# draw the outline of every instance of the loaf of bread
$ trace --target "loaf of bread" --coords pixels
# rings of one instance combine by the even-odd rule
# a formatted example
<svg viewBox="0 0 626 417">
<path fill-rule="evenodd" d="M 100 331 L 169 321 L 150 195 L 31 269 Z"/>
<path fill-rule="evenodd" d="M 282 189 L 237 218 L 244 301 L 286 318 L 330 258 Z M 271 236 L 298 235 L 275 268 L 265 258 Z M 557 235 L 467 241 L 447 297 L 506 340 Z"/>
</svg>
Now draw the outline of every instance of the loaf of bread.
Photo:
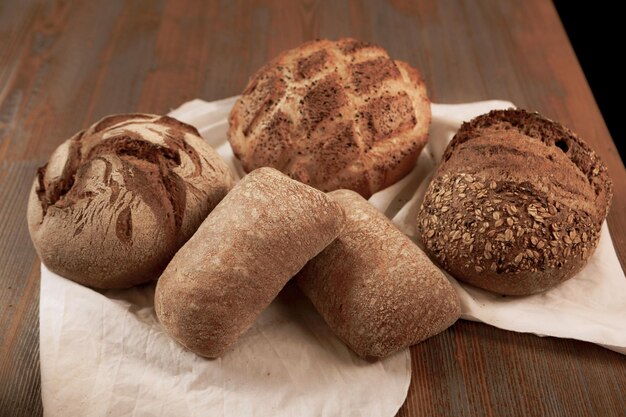
<svg viewBox="0 0 626 417">
<path fill-rule="evenodd" d="M 522 110 L 491 111 L 463 125 L 444 152 L 442 161 L 427 191 L 418 219 L 418 223 L 427 253 L 456 278 L 487 290 L 508 295 L 525 295 L 544 291 L 568 279 L 583 267 L 596 248 L 602 224 L 608 212 L 612 193 L 612 183 L 602 162 L 586 143 L 568 129 L 535 113 Z"/>
<path fill-rule="evenodd" d="M 444 330 L 454 323 L 460 316 L 460 301 L 453 287 L 443 274 L 413 242 L 399 230 L 382 214 L 356 193 L 346 190 L 338 190 L 328 194 L 342 206 L 346 215 L 346 223 L 338 238 L 305 266 L 297 276 L 297 282 L 332 329 L 352 350 L 365 359 L 382 358 L 408 346 L 415 344 Z"/>
<path fill-rule="evenodd" d="M 170 117 L 144 114 L 127 114 L 106 117 L 63 143 L 53 153 L 47 165 L 39 169 L 32 188 L 28 208 L 28 223 L 33 243 L 41 259 L 50 270 L 85 285 L 100 288 L 124 288 L 156 279 L 179 248 L 194 232 L 208 214 L 235 184 L 229 169 L 219 156 L 200 136 L 195 128 Z"/>
<path fill-rule="evenodd" d="M 320 40 L 307 43 L 283 53 L 260 69 L 252 78 L 230 114 L 228 137 L 234 152 L 247 172 L 262 166 L 273 167 L 295 179 L 324 191 L 342 188 L 354 190 L 367 198 L 373 193 L 394 183 L 410 172 L 427 140 L 431 116 L 430 105 L 425 86 L 418 72 L 407 64 L 390 58 L 385 50 L 377 46 L 352 39 L 343 39 L 338 41 Z"/>
<path fill-rule="evenodd" d="M 259 168 L 243 178 L 205 220 L 191 239 L 178 252 L 160 278 L 156 288 L 155 307 L 158 318 L 167 332 L 180 343 L 199 355 L 212 358 L 220 356 L 232 347 L 241 334 L 245 332 L 285 285 L 308 261 L 330 243 L 339 233 L 343 224 L 344 216 L 341 206 L 319 191 L 290 179 L 272 168 Z"/>
</svg>

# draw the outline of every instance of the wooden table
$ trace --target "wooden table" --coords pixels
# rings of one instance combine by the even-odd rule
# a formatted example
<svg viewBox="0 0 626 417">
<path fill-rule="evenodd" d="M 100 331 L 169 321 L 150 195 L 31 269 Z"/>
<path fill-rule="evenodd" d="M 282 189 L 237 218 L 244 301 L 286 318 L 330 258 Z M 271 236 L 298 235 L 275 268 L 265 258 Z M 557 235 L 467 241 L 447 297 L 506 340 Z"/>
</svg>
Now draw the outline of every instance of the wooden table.
<svg viewBox="0 0 626 417">
<path fill-rule="evenodd" d="M 399 1 L 255 1 L 249 2 L 164 0 L 53 2 L 34 0 L 18 0 L 0 5 L 0 416 L 41 416 L 38 331 L 39 263 L 29 239 L 25 218 L 27 195 L 36 170 L 60 142 L 105 114 L 136 111 L 163 113 L 194 97 L 212 100 L 239 94 L 253 72 L 277 53 L 312 38 L 351 36 L 381 44 L 396 58 L 407 61 L 421 69 L 434 102 L 453 103 L 496 98 L 510 100 L 522 107 L 534 109 L 573 128 L 602 156 L 617 187 L 608 223 L 623 267 L 626 262 L 626 173 L 553 6 L 550 1 Z M 408 398 L 399 416 L 588 416 L 626 416 L 626 358 L 589 343 L 513 333 L 462 320 L 447 331 L 411 349 L 414 369 Z"/>
</svg>

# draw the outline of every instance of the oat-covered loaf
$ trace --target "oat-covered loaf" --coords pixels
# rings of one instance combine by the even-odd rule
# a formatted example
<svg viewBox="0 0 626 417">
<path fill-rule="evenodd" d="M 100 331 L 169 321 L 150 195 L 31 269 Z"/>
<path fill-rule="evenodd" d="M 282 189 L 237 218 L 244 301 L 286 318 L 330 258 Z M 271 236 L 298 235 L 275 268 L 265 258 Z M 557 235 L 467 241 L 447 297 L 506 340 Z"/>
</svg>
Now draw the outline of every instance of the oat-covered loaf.
<svg viewBox="0 0 626 417">
<path fill-rule="evenodd" d="M 608 212 L 612 195 L 612 183 L 602 162 L 583 140 L 560 124 L 523 110 L 506 110 L 491 112 L 464 123 L 445 151 L 442 161 L 428 189 L 418 217 L 418 224 L 427 253 L 456 278 L 482 288 L 503 294 L 522 295 L 544 291 L 570 278 L 583 267 L 597 246 L 601 226 Z"/>
<path fill-rule="evenodd" d="M 413 344 L 420 342 L 446 329 L 458 319 L 460 314 L 460 301 L 453 287 L 443 274 L 419 248 L 381 213 L 355 192 L 345 190 L 338 190 L 327 194 L 342 206 L 346 215 L 345 226 L 337 238 L 317 256 L 307 263 L 297 276 L 299 286 L 312 302 L 334 332 L 360 356 L 367 359 L 382 358 Z"/>
<path fill-rule="evenodd" d="M 204 142 L 195 128 L 170 117 L 145 114 L 127 114 L 106 117 L 63 143 L 53 152 L 48 163 L 40 169 L 32 187 L 28 208 L 28 224 L 32 239 L 39 256 L 50 270 L 85 285 L 101 288 L 123 288 L 156 279 L 174 254 L 189 238 L 208 214 L 227 193 L 234 181 L 227 165 L 211 147 Z"/>
<path fill-rule="evenodd" d="M 271 168 L 259 168 L 243 178 L 204 221 L 194 235 L 178 252 L 159 279 L 155 294 L 155 308 L 158 319 L 172 337 L 197 354 L 212 358 L 220 356 L 230 349 L 291 278 L 314 256 L 327 246 L 338 234 L 343 226 L 344 214 L 340 205 L 321 192 L 291 179 Z"/>
<path fill-rule="evenodd" d="M 373 193 L 394 183 L 410 172 L 427 140 L 431 113 L 425 86 L 418 72 L 407 64 L 390 58 L 385 50 L 377 46 L 351 39 L 337 41 L 321 40 L 307 43 L 283 53 L 260 69 L 252 78 L 230 114 L 228 137 L 235 154 L 247 172 L 262 166 L 273 167 L 295 179 L 325 191 L 343 188 L 354 190 L 367 198 Z"/>
</svg>

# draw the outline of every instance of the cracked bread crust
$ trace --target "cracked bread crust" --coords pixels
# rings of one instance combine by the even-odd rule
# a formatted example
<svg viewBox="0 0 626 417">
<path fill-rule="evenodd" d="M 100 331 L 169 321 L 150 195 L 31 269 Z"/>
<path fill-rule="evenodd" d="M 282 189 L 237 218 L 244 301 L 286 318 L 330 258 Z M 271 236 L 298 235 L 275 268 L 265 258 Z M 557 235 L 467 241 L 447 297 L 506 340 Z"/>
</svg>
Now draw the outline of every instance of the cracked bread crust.
<svg viewBox="0 0 626 417">
<path fill-rule="evenodd" d="M 48 163 L 38 170 L 32 189 L 28 207 L 28 224 L 33 242 L 41 259 L 50 270 L 85 285 L 100 288 L 124 288 L 156 279 L 176 251 L 195 231 L 202 221 L 233 185 L 234 180 L 227 166 L 216 153 L 200 136 L 195 128 L 170 117 L 145 114 L 125 114 L 106 117 L 63 143 L 53 152 Z"/>
<path fill-rule="evenodd" d="M 246 172 L 264 166 L 273 167 L 295 179 L 324 191 L 342 188 L 354 190 L 366 198 L 377 191 L 394 183 L 410 172 L 427 140 L 431 116 L 430 105 L 424 83 L 417 71 L 404 62 L 392 60 L 383 48 L 349 38 L 337 41 L 322 40 L 306 43 L 297 48 L 283 53 L 260 69 L 252 78 L 230 113 L 228 137 L 234 152 Z"/>
<path fill-rule="evenodd" d="M 442 161 L 428 189 L 418 216 L 418 224 L 427 253 L 456 278 L 481 288 L 508 295 L 526 295 L 544 291 L 570 278 L 583 267 L 596 248 L 602 224 L 607 215 L 612 194 L 612 183 L 601 160 L 582 140 L 566 128 L 535 113 L 512 109 L 490 112 L 462 125 L 444 153 Z"/>
</svg>

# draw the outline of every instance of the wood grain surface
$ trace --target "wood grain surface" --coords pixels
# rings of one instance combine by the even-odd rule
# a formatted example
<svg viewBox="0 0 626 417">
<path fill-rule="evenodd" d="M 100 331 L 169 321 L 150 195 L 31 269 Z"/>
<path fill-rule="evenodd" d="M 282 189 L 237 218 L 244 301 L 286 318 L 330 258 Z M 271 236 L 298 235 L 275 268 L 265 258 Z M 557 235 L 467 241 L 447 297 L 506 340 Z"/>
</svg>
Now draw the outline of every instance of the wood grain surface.
<svg viewBox="0 0 626 417">
<path fill-rule="evenodd" d="M 543 0 L 515 1 L 482 0 L 478 1 L 251 1 L 153 0 L 63 1 L 17 0 L 0 3 L 0 416 L 41 416 L 38 328 L 39 275 L 38 260 L 29 239 L 25 218 L 27 195 L 36 169 L 63 140 L 106 114 L 135 111 L 163 113 L 194 97 L 211 101 L 240 93 L 251 73 L 281 51 L 313 38 L 351 36 L 383 45 L 394 58 L 407 61 L 421 69 L 434 102 L 451 103 L 503 98 L 562 122 L 580 134 L 603 158 L 617 187 L 608 223 L 622 266 L 626 265 L 626 172 L 551 2 Z M 408 397 L 399 416 L 626 416 L 626 358 L 592 344 L 507 332 L 481 324 L 461 321 L 447 331 L 411 349 L 414 370 Z"/>
</svg>

